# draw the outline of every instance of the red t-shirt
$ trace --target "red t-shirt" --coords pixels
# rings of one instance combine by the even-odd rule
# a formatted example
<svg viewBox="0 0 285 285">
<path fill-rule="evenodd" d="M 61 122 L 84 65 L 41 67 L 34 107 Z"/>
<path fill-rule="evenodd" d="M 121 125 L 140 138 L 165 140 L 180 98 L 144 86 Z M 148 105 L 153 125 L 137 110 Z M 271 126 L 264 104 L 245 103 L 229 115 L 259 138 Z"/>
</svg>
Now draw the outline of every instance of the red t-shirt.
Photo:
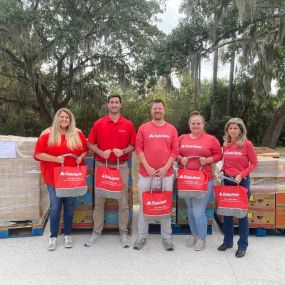
<svg viewBox="0 0 285 285">
<path fill-rule="evenodd" d="M 257 166 L 257 157 L 256 152 L 250 140 L 246 140 L 241 147 L 237 146 L 236 142 L 235 142 L 228 146 L 223 146 L 223 152 L 224 162 L 222 168 L 226 175 L 235 177 L 240 174 L 244 178 L 249 175 L 252 170 Z"/>
<path fill-rule="evenodd" d="M 40 160 L 35 157 L 38 154 L 42 153 L 46 153 L 53 156 L 58 156 L 71 153 L 79 156 L 83 153 L 87 151 L 87 142 L 85 137 L 83 133 L 80 131 L 78 131 L 79 137 L 82 143 L 82 149 L 77 149 L 71 150 L 67 147 L 66 142 L 66 138 L 64 134 L 61 137 L 61 145 L 56 145 L 48 146 L 48 141 L 50 133 L 44 134 L 39 137 L 36 144 L 34 152 L 34 159 L 40 161 L 40 166 L 44 181 L 47 184 L 54 186 L 54 168 L 60 166 L 60 164 L 55 162 L 43 161 Z M 65 157 L 64 162 L 64 166 L 76 166 L 76 160 L 72 157 Z M 82 165 L 84 164 L 83 160 L 81 164 Z"/>
<path fill-rule="evenodd" d="M 214 163 L 222 159 L 222 151 L 219 142 L 214 136 L 204 133 L 202 135 L 196 138 L 191 138 L 189 134 L 181 135 L 179 138 L 179 155 L 184 157 L 195 156 L 206 157 L 204 158 L 212 157 Z M 186 164 L 187 169 L 199 169 L 200 165 L 199 158 L 192 158 L 194 159 L 189 159 L 187 165 Z M 213 179 L 212 165 L 206 164 L 203 168 L 207 174 L 209 179 Z M 179 168 L 185 167 L 179 163 Z"/>
<path fill-rule="evenodd" d="M 166 122 L 163 126 L 157 126 L 151 121 L 144 124 L 139 128 L 136 140 L 136 151 L 139 155 L 139 153 L 143 152 L 149 165 L 155 169 L 158 169 L 164 166 L 167 162 L 170 156 L 176 159 L 178 152 L 178 136 L 177 131 L 174 126 Z M 140 162 L 140 174 L 143 176 L 148 176 L 147 172 Z M 169 176 L 173 174 L 173 167 L 170 167 L 166 175 Z"/>
<path fill-rule="evenodd" d="M 109 115 L 106 116 L 96 121 L 93 125 L 88 138 L 88 142 L 92 144 L 96 144 L 99 149 L 103 151 L 116 148 L 120 149 L 124 149 L 131 145 L 135 145 L 136 132 L 133 124 L 128 120 L 121 116 L 117 122 L 110 119 Z M 117 157 L 112 152 L 108 160 L 110 162 L 117 162 Z M 127 161 L 129 157 L 129 153 L 124 155 L 119 158 L 121 162 Z M 96 153 L 96 160 L 103 162 L 106 160 L 97 154 Z"/>
</svg>

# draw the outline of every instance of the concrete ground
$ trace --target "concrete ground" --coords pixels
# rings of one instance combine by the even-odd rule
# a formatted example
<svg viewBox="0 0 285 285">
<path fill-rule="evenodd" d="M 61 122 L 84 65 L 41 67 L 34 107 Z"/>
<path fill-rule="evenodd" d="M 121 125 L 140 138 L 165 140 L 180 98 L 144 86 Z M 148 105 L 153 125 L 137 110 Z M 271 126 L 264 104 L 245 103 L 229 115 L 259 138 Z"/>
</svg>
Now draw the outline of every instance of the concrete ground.
<svg viewBox="0 0 285 285">
<path fill-rule="evenodd" d="M 47 225 L 44 235 L 39 237 L 11 238 L 0 240 L 0 285 L 51 284 L 82 284 L 86 285 L 113 284 L 120 284 L 124 285 L 131 284 L 180 284 L 281 284 L 285 284 L 285 236 L 249 237 L 249 248 L 245 257 L 239 259 L 234 256 L 236 247 L 225 252 L 218 252 L 216 247 L 222 243 L 222 235 L 218 226 L 214 225 L 213 235 L 208 236 L 206 249 L 202 252 L 197 252 L 185 246 L 187 235 L 174 235 L 173 238 L 176 248 L 174 252 L 166 252 L 163 248 L 160 235 L 150 235 L 144 248 L 140 251 L 121 248 L 118 234 L 104 235 L 102 241 L 92 248 L 87 248 L 83 245 L 90 235 L 90 231 L 73 234 L 74 247 L 66 250 L 63 245 L 63 236 L 59 236 L 58 247 L 54 252 L 47 252 L 47 245 L 49 234 L 49 226 Z M 132 241 L 136 239 L 136 232 L 137 206 L 135 211 L 134 227 Z"/>
</svg>

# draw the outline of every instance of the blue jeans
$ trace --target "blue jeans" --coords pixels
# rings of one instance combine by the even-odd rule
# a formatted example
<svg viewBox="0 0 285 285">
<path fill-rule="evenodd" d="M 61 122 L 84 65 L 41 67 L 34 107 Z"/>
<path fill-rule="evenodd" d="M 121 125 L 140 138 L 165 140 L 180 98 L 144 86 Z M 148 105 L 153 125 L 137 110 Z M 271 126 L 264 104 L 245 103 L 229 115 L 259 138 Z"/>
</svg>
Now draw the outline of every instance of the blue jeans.
<svg viewBox="0 0 285 285">
<path fill-rule="evenodd" d="M 248 222 L 248 218 L 247 216 L 239 219 L 239 235 L 240 237 L 238 241 L 238 249 L 241 250 L 246 250 L 248 246 L 248 239 L 249 231 Z M 223 233 L 224 231 L 224 239 L 223 244 L 227 245 L 233 246 L 233 237 L 234 233 L 233 222 L 233 217 L 231 216 L 224 216 Z M 247 176 L 246 178 L 242 179 L 240 183 L 240 186 L 242 186 L 248 189 L 248 198 L 250 195 L 250 180 Z M 237 184 L 231 181 L 225 180 L 224 179 L 224 184 L 227 185 L 233 186 L 237 185 Z"/>
<path fill-rule="evenodd" d="M 55 188 L 52 186 L 48 184 L 47 187 L 49 193 L 50 203 L 50 230 L 51 234 L 50 237 L 57 237 L 59 232 L 60 213 L 61 211 L 62 205 L 63 203 L 64 211 L 64 233 L 65 235 L 69 235 L 71 234 L 73 215 L 73 206 L 75 201 L 75 197 L 61 198 L 57 197 L 55 192 Z"/>
<path fill-rule="evenodd" d="M 213 198 L 213 187 L 214 183 L 211 179 L 208 183 L 208 191 L 204 198 L 200 199 L 192 198 L 185 199 L 187 205 L 188 217 L 189 225 L 193 236 L 198 236 L 199 239 L 205 239 L 207 235 L 207 222 L 206 209 L 207 205 L 211 198 Z"/>
</svg>

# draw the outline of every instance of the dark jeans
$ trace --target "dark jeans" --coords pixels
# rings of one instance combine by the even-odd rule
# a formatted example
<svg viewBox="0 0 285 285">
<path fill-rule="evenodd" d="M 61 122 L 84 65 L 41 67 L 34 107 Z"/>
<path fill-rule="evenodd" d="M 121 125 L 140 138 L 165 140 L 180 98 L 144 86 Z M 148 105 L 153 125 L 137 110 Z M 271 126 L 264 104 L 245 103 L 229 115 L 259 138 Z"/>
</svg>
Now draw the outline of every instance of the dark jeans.
<svg viewBox="0 0 285 285">
<path fill-rule="evenodd" d="M 59 232 L 60 213 L 61 211 L 62 205 L 63 203 L 64 213 L 64 233 L 65 235 L 69 235 L 71 234 L 73 215 L 73 207 L 75 200 L 76 199 L 72 197 L 64 198 L 60 198 L 56 196 L 55 189 L 52 185 L 47 185 L 50 201 L 50 233 L 51 231 L 50 237 L 57 237 Z"/>
<path fill-rule="evenodd" d="M 241 250 L 246 250 L 248 246 L 248 236 L 249 232 L 248 223 L 248 218 L 247 216 L 239 219 L 239 235 L 240 237 L 238 241 L 238 249 Z M 223 233 L 224 231 L 224 239 L 223 243 L 227 245 L 233 245 L 233 237 L 234 233 L 233 222 L 233 217 L 231 216 L 224 216 Z M 247 177 L 241 180 L 240 186 L 242 186 L 248 189 L 248 198 L 250 195 L 250 179 Z M 233 186 L 237 185 L 237 184 L 231 181 L 225 180 L 224 179 L 224 184 L 227 185 Z"/>
</svg>

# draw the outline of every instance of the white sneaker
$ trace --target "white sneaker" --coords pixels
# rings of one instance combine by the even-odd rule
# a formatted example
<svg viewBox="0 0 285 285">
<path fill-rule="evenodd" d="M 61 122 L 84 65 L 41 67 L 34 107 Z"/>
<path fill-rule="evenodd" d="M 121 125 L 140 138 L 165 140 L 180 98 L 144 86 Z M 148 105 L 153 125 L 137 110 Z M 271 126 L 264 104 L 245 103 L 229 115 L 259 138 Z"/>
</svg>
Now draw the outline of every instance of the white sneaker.
<svg viewBox="0 0 285 285">
<path fill-rule="evenodd" d="M 197 240 L 194 250 L 197 251 L 203 251 L 205 249 L 206 241 L 201 239 L 197 239 Z"/>
<path fill-rule="evenodd" d="M 166 251 L 174 251 L 175 248 L 173 243 L 171 239 L 170 238 L 168 239 L 163 239 L 163 245 Z"/>
<path fill-rule="evenodd" d="M 55 237 L 51 238 L 49 238 L 48 250 L 50 251 L 54 251 L 56 248 L 56 242 L 57 238 Z"/>
<path fill-rule="evenodd" d="M 146 243 L 146 238 L 143 238 L 138 236 L 136 240 L 133 245 L 133 248 L 137 250 L 141 250 Z"/>
<path fill-rule="evenodd" d="M 192 247 L 190 248 L 194 247 L 197 241 L 197 236 L 194 236 L 192 235 L 187 239 L 186 244 L 187 247 Z"/>
<path fill-rule="evenodd" d="M 101 235 L 96 234 L 92 234 L 91 238 L 84 244 L 84 246 L 89 247 L 90 247 L 94 246 L 97 242 L 101 240 Z"/>
<path fill-rule="evenodd" d="M 65 248 L 72 248 L 73 247 L 73 243 L 70 235 L 66 235 L 65 237 L 64 235 L 64 244 Z"/>
<path fill-rule="evenodd" d="M 127 234 L 122 234 L 120 235 L 122 247 L 124 248 L 128 248 L 132 245 L 131 244 L 130 240 Z"/>
</svg>

